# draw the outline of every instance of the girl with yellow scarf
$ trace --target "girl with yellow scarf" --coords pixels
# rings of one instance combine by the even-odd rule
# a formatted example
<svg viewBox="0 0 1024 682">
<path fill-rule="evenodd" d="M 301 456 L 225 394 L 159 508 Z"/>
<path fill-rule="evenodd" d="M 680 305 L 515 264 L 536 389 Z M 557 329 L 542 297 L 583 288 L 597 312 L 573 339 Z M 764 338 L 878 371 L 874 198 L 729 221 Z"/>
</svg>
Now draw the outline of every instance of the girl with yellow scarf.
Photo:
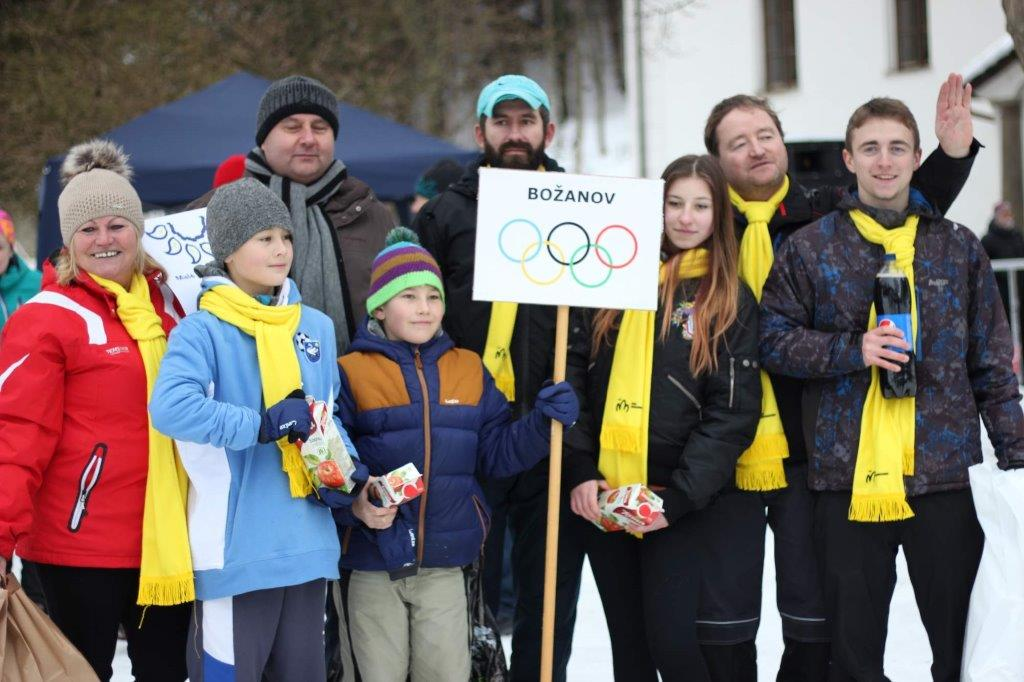
<svg viewBox="0 0 1024 682">
<path fill-rule="evenodd" d="M 588 554 L 609 620 L 616 680 L 703 680 L 708 678 L 695 630 L 702 582 L 716 579 L 703 568 L 723 543 L 712 530 L 717 512 L 714 498 L 733 483 L 737 460 L 753 440 L 760 414 L 761 394 L 757 357 L 757 306 L 751 291 L 739 281 L 737 247 L 725 179 L 716 160 L 709 156 L 685 156 L 669 164 L 662 176 L 665 181 L 663 250 L 658 311 L 577 311 L 569 354 L 569 379 L 585 397 L 580 419 L 566 439 L 565 472 L 572 512 L 565 538 Z M 664 499 L 664 514 L 636 537 L 623 532 L 603 533 L 592 522 L 599 520 L 597 492 L 633 483 L 644 483 Z"/>
</svg>

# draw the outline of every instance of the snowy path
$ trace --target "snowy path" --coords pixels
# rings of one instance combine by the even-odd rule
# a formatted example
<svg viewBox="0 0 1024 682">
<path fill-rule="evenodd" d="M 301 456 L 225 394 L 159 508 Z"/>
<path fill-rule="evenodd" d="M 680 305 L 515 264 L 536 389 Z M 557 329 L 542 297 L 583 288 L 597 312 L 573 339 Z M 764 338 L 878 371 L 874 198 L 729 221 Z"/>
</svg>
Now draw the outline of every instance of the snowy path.
<svg viewBox="0 0 1024 682">
<path fill-rule="evenodd" d="M 928 671 L 932 658 L 907 576 L 906 566 L 901 552 L 897 565 L 898 579 L 891 610 L 885 671 L 891 679 L 901 682 L 923 682 L 930 679 Z M 584 575 L 568 677 L 571 682 L 611 682 L 611 655 L 605 620 L 593 578 L 587 565 Z M 760 682 L 774 681 L 782 650 L 781 626 L 775 608 L 774 567 L 771 561 L 766 561 L 761 628 L 757 639 Z M 113 682 L 128 682 L 132 680 L 125 645 L 121 640 L 115 661 Z M 774 556 L 770 531 L 767 540 L 766 557 Z M 510 639 L 505 638 L 505 648 L 510 651 Z"/>
<path fill-rule="evenodd" d="M 931 654 L 907 575 L 906 565 L 901 551 L 897 565 L 898 580 L 891 608 L 885 668 L 889 678 L 901 682 L 923 682 L 931 679 L 928 670 L 931 663 Z M 593 578 L 587 566 L 581 593 L 572 653 L 568 670 L 568 679 L 573 682 L 611 681 L 611 655 L 605 620 Z M 775 606 L 775 576 L 773 563 L 766 559 L 763 592 L 762 621 L 757 640 L 759 672 L 759 682 L 774 682 L 782 650 L 781 624 Z M 767 538 L 766 557 L 773 557 L 772 538 L 770 531 Z M 506 637 L 505 644 L 509 648 L 510 642 Z"/>
</svg>

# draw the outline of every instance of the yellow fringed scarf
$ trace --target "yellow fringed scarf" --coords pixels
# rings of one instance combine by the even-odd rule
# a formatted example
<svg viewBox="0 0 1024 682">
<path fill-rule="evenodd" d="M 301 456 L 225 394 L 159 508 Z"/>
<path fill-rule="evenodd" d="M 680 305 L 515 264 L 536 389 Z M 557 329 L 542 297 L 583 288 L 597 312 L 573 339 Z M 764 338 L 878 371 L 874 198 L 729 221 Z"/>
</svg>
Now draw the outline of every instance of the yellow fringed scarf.
<svg viewBox="0 0 1024 682">
<path fill-rule="evenodd" d="M 859 443 L 848 519 L 853 521 L 880 522 L 901 520 L 915 516 L 906 499 L 903 477 L 914 475 L 916 399 L 912 397 L 886 399 L 882 393 L 879 367 L 871 366 L 871 379 L 862 413 Z M 886 253 L 895 254 L 897 267 L 905 273 L 910 283 L 912 338 L 907 340 L 913 348 L 918 332 L 917 307 L 913 265 L 918 216 L 910 215 L 902 227 L 886 229 L 860 210 L 851 210 L 849 215 L 861 236 L 869 242 L 882 245 Z M 869 313 L 868 330 L 877 327 L 876 311 L 873 302 Z"/>
<path fill-rule="evenodd" d="M 649 404 L 653 366 L 656 311 L 626 310 L 623 315 L 616 341 L 602 421 L 598 469 L 612 488 L 637 483 L 646 484 L 649 425 Z M 708 269 L 708 252 L 703 247 L 687 251 L 680 262 L 678 272 L 680 279 L 696 278 L 705 275 Z M 658 280 L 664 281 L 666 268 L 662 265 Z"/>
<path fill-rule="evenodd" d="M 199 308 L 234 326 L 255 339 L 264 405 L 270 407 L 286 397 L 302 383 L 300 368 L 293 343 L 301 315 L 301 306 L 297 304 L 268 306 L 263 304 L 237 287 L 229 285 L 218 285 L 206 291 L 200 299 Z M 287 473 L 291 497 L 304 497 L 313 492 L 298 447 L 285 437 L 276 441 L 282 453 L 282 470 Z"/>
<path fill-rule="evenodd" d="M 754 491 L 768 491 L 787 487 L 783 460 L 789 456 L 788 447 L 772 385 L 766 372 L 761 371 L 762 400 L 761 413 L 754 440 L 749 449 L 742 454 L 737 463 L 736 484 L 739 489 Z M 739 265 L 740 278 L 751 288 L 757 300 L 761 299 L 763 287 L 775 259 L 768 224 L 788 192 L 790 185 L 788 176 L 784 176 L 784 180 L 779 190 L 766 201 L 746 201 L 730 186 L 729 191 L 730 200 L 736 209 L 746 217 L 748 223 L 740 242 Z"/>
<path fill-rule="evenodd" d="M 186 516 L 188 479 L 171 439 L 155 430 L 147 410 L 148 425 L 148 464 L 142 530 L 142 550 L 137 604 L 144 606 L 154 605 L 165 606 L 189 602 L 195 599 L 194 582 Z M 117 314 L 129 335 L 136 341 L 146 374 L 148 404 L 167 345 L 167 336 L 152 303 L 148 283 L 143 275 L 136 272 L 127 291 L 117 283 L 89 273 L 93 280 L 116 297 Z"/>
<path fill-rule="evenodd" d="M 518 307 L 518 303 L 494 302 L 491 307 L 491 313 L 483 356 L 483 362 L 494 378 L 496 386 L 511 403 L 515 400 L 515 379 L 510 348 Z"/>
</svg>

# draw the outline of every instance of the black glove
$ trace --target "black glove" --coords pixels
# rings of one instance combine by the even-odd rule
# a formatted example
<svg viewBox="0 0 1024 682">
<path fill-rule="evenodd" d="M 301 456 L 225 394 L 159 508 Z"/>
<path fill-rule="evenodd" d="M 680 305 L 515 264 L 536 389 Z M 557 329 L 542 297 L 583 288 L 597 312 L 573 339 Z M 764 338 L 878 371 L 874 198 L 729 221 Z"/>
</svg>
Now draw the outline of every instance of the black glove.
<svg viewBox="0 0 1024 682">
<path fill-rule="evenodd" d="M 356 469 L 351 476 L 351 480 L 357 484 L 349 494 L 339 490 L 321 486 L 317 490 L 316 494 L 311 494 L 307 496 L 311 501 L 333 509 L 337 509 L 350 507 L 360 492 L 363 485 L 367 482 L 369 475 L 368 469 L 361 461 L 354 461 Z"/>
<path fill-rule="evenodd" d="M 565 426 L 571 426 L 578 420 L 580 409 L 579 402 L 573 389 L 567 382 L 563 381 L 555 384 L 550 381 L 546 381 L 537 395 L 534 406 L 546 417 L 557 420 Z"/>
<path fill-rule="evenodd" d="M 311 429 L 311 418 L 309 406 L 305 399 L 304 393 L 300 389 L 296 389 L 285 398 L 265 410 L 262 416 L 258 439 L 259 443 L 267 443 L 274 442 L 283 437 L 287 436 L 289 442 L 293 443 L 299 439 L 305 440 L 308 436 Z"/>
</svg>

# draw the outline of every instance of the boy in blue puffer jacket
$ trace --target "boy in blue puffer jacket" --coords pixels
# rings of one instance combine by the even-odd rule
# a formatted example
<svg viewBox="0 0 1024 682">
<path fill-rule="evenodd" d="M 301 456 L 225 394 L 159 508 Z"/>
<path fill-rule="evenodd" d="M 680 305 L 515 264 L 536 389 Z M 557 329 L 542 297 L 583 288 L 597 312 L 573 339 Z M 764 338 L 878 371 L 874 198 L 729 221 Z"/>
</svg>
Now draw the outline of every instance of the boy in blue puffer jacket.
<svg viewBox="0 0 1024 682">
<path fill-rule="evenodd" d="M 335 348 L 334 328 L 327 315 L 301 304 L 296 284 L 287 277 L 292 261 L 292 223 L 285 205 L 258 181 L 248 178 L 218 188 L 207 208 L 207 230 L 214 262 L 196 269 L 203 278 L 198 311 L 186 317 L 171 336 L 152 395 L 150 410 L 154 427 L 179 441 L 179 453 L 190 482 L 188 520 L 197 599 L 187 655 L 189 678 L 195 681 L 322 680 L 326 677 L 323 633 L 326 580 L 338 578 L 339 543 L 330 511 L 324 504 L 350 504 L 352 496 L 322 488 L 315 494 L 305 474 L 295 440 L 309 437 L 310 413 L 304 394 L 335 406 L 340 384 L 331 351 Z"/>
<path fill-rule="evenodd" d="M 361 678 L 369 682 L 401 682 L 410 677 L 414 680 L 466 680 L 470 673 L 467 603 L 462 567 L 479 557 L 487 531 L 489 513 L 476 477 L 509 477 L 532 467 L 549 453 L 549 418 L 573 425 L 579 409 L 575 394 L 565 382 L 544 387 L 538 394 L 533 412 L 513 423 L 509 405 L 476 353 L 456 347 L 440 327 L 444 311 L 444 292 L 438 265 L 410 231 L 399 227 L 388 236 L 388 245 L 374 260 L 367 307 L 370 316 L 357 332 L 349 352 L 340 359 L 342 390 L 339 400 L 341 417 L 371 474 L 380 476 L 412 461 L 424 477 L 425 493 L 397 508 L 382 509 L 371 504 L 363 493 L 349 509 L 335 510 L 335 518 L 342 527 L 342 569 L 347 573 L 346 608 L 353 653 Z"/>
</svg>

